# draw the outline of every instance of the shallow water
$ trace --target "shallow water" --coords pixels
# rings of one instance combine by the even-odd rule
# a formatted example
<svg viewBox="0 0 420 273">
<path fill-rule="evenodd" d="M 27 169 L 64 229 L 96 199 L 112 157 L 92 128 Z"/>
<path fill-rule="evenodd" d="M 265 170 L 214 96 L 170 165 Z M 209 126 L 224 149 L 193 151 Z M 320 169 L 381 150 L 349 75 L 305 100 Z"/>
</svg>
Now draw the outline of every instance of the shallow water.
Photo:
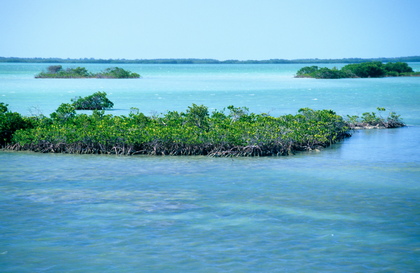
<svg viewBox="0 0 420 273">
<path fill-rule="evenodd" d="M 373 111 L 378 106 L 391 108 L 401 114 L 411 126 L 399 129 L 356 131 L 351 138 L 319 152 L 307 152 L 288 157 L 242 158 L 115 156 L 44 154 L 22 152 L 0 152 L 0 272 L 418 272 L 420 248 L 420 153 L 419 148 L 420 120 L 418 116 L 420 78 L 408 78 L 325 81 L 292 79 L 296 66 L 277 66 L 205 66 L 201 70 L 194 66 L 149 66 L 142 71 L 143 66 L 132 66 L 132 71 L 143 75 L 144 79 L 103 82 L 105 90 L 118 109 L 110 112 L 123 115 L 132 106 L 152 111 L 183 110 L 192 102 L 220 109 L 236 101 L 235 106 L 247 106 L 255 112 L 294 113 L 301 107 L 330 108 L 340 113 L 352 114 Z M 36 81 L 31 77 L 42 65 L 21 65 L 22 73 L 14 72 L 0 74 L 0 94 L 12 110 L 27 114 L 27 108 L 39 102 L 44 113 L 48 113 L 77 93 L 89 94 L 101 80 L 48 80 Z"/>
<path fill-rule="evenodd" d="M 193 103 L 206 105 L 212 110 L 221 110 L 230 105 L 238 107 L 247 107 L 254 113 L 268 113 L 274 116 L 285 114 L 296 113 L 300 108 L 307 107 L 315 109 L 331 109 L 342 115 L 360 115 L 365 112 L 375 111 L 378 106 L 401 114 L 409 125 L 420 125 L 420 82 L 419 77 L 412 77 L 369 79 L 344 79 L 336 80 L 296 79 L 292 77 L 302 65 L 291 64 L 285 65 L 119 65 L 124 68 L 142 75 L 143 79 L 35 79 L 34 75 L 46 68 L 48 64 L 0 64 L 0 101 L 8 103 L 10 109 L 26 115 L 39 114 L 49 115 L 62 103 L 69 103 L 71 99 L 77 96 L 86 96 L 98 91 L 106 92 L 110 100 L 114 102 L 114 109 L 107 112 L 116 115 L 127 115 L 131 107 L 135 107 L 147 115 L 165 113 L 169 110 L 184 111 Z M 62 64 L 66 67 L 84 66 L 90 71 L 101 71 L 108 67 L 108 64 Z M 409 63 L 415 70 L 420 71 L 420 63 Z"/>
</svg>

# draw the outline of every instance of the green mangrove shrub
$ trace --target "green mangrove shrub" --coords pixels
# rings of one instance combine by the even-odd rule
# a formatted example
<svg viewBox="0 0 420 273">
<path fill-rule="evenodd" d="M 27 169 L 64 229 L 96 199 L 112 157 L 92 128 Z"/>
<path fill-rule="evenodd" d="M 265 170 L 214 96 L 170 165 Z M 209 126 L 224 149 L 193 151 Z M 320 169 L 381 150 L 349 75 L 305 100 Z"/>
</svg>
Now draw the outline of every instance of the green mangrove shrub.
<svg viewBox="0 0 420 273">
<path fill-rule="evenodd" d="M 118 67 L 114 67 L 112 68 L 108 68 L 101 72 L 95 75 L 95 77 L 100 78 L 115 78 L 119 79 L 126 78 L 138 78 L 141 76 L 137 73 L 131 72 Z"/>
<path fill-rule="evenodd" d="M 76 115 L 76 109 L 74 105 L 75 104 L 63 103 L 56 109 L 56 111 L 51 114 L 50 117 L 54 120 L 58 121 L 62 121 L 64 122 L 70 119 Z"/>
<path fill-rule="evenodd" d="M 408 64 L 403 62 L 389 63 L 384 64 L 381 62 L 374 61 L 376 62 L 366 62 L 358 64 L 350 64 L 346 65 L 340 69 L 335 68 L 335 67 L 331 69 L 326 67 L 320 68 L 317 66 L 310 66 L 304 67 L 298 70 L 295 77 L 305 77 L 323 79 L 357 78 L 370 78 L 398 76 L 420 76 L 420 72 L 414 72 L 412 68 L 408 66 Z"/>
<path fill-rule="evenodd" d="M 19 113 L 8 111 L 8 104 L 0 102 L 0 146 L 2 147 L 11 142 L 12 138 L 16 131 L 26 129 L 33 127 L 31 121 L 27 118 L 22 117 Z"/>
<path fill-rule="evenodd" d="M 72 105 L 62 104 L 57 111 L 57 115 L 63 114 L 67 116 L 72 113 L 73 110 L 98 110 L 111 109 L 115 104 L 107 98 L 106 92 L 99 91 L 91 95 L 84 97 L 77 97 L 71 100 L 73 103 Z"/>
<path fill-rule="evenodd" d="M 347 122 L 350 128 L 364 128 L 368 127 L 387 128 L 396 128 L 405 126 L 405 125 L 401 117 L 391 110 L 386 118 L 381 115 L 388 110 L 382 107 L 377 107 L 377 112 L 364 112 L 361 117 L 354 115 L 353 116 L 347 115 Z"/>
</svg>

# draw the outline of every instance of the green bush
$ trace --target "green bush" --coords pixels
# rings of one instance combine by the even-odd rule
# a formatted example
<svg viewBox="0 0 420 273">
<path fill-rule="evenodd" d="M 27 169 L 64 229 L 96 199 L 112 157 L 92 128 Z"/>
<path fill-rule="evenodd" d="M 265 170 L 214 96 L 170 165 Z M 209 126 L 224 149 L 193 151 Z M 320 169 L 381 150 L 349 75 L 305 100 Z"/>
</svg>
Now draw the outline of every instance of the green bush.
<svg viewBox="0 0 420 273">
<path fill-rule="evenodd" d="M 91 76 L 91 73 L 87 71 L 87 69 L 83 67 L 78 67 L 76 68 L 71 68 L 67 69 L 66 73 L 68 73 L 72 75 L 75 75 L 75 77 L 79 77 L 83 78 Z"/>
<path fill-rule="evenodd" d="M 314 74 L 315 77 L 321 79 L 338 79 L 347 77 L 347 74 L 344 72 L 334 67 L 333 69 L 325 68 L 321 68 L 317 70 Z"/>
<path fill-rule="evenodd" d="M 107 94 L 104 92 L 99 91 L 89 96 L 83 98 L 79 96 L 71 100 L 73 102 L 72 106 L 73 106 L 75 110 L 100 110 L 109 109 L 113 107 L 114 103 L 109 100 L 106 96 Z"/>
<path fill-rule="evenodd" d="M 420 73 L 414 72 L 411 67 L 409 67 L 407 63 L 398 62 L 396 63 L 390 63 L 384 64 L 380 62 L 364 62 L 366 63 L 354 64 L 349 64 L 340 69 L 334 68 L 330 69 L 325 67 L 321 68 L 313 66 L 304 67 L 297 71 L 296 77 L 308 77 L 322 79 L 329 79 L 352 78 L 373 78 L 389 76 L 418 76 Z"/>
<path fill-rule="evenodd" d="M 381 111 L 385 113 L 386 109 L 382 107 L 377 107 L 377 113 L 373 112 L 366 112 L 362 114 L 362 118 L 356 115 L 351 116 L 347 115 L 347 123 L 350 128 L 364 128 L 370 126 L 385 128 L 394 128 L 406 126 L 400 116 L 393 112 L 389 112 L 387 118 L 382 117 Z"/>
<path fill-rule="evenodd" d="M 348 71 L 353 74 L 360 78 L 377 77 L 381 77 L 385 76 L 386 72 L 381 62 L 365 62 L 367 63 L 355 64 L 351 64 L 347 65 L 342 68 L 343 71 Z"/>
<path fill-rule="evenodd" d="M 393 63 L 389 62 L 384 65 L 384 69 L 388 72 L 406 73 L 412 73 L 413 71 L 414 70 L 410 67 L 409 67 L 407 63 L 399 62 Z"/>
<path fill-rule="evenodd" d="M 9 105 L 0 102 L 0 146 L 2 147 L 10 143 L 15 132 L 18 130 L 30 128 L 32 124 L 29 119 L 22 117 L 19 113 L 13 112 L 8 111 L 7 106 Z"/>
<path fill-rule="evenodd" d="M 2 102 L 0 102 L 0 114 L 3 114 L 7 112 L 8 110 L 7 106 L 9 105 Z"/>
<path fill-rule="evenodd" d="M 97 77 L 102 78 L 120 78 L 118 79 L 125 78 L 139 78 L 140 76 L 139 74 L 124 70 L 124 69 L 118 67 L 114 67 L 112 68 L 108 68 L 104 71 L 100 73 L 97 74 Z"/>
<path fill-rule="evenodd" d="M 319 68 L 318 66 L 307 66 L 298 70 L 297 74 L 297 77 L 314 77 L 316 71 L 317 72 Z"/>
<path fill-rule="evenodd" d="M 66 103 L 62 103 L 57 109 L 57 110 L 50 115 L 52 119 L 58 121 L 62 121 L 64 122 L 70 119 L 76 115 L 76 109 L 74 105 Z"/>
</svg>

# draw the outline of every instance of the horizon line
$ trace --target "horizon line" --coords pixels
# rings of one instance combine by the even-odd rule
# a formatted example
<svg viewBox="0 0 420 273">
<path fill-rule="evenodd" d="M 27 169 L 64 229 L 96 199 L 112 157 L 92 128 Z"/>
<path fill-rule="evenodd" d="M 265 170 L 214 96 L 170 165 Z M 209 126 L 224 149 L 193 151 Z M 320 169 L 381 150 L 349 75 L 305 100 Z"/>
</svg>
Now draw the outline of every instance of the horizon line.
<svg viewBox="0 0 420 273">
<path fill-rule="evenodd" d="M 8 57 L 0 56 L 0 62 L 26 62 L 37 61 L 46 62 L 51 61 L 56 62 L 60 61 L 64 62 L 82 62 L 86 63 L 93 62 L 110 62 L 133 63 L 137 62 L 173 63 L 213 63 L 217 64 L 230 63 L 296 63 L 311 62 L 309 63 L 322 62 L 338 62 L 342 61 L 347 62 L 352 61 L 352 62 L 375 61 L 381 61 L 402 60 L 414 62 L 420 61 L 420 54 L 415 56 L 387 57 L 382 57 L 362 58 L 358 57 L 340 58 L 311 58 L 289 59 L 278 59 L 280 58 L 258 60 L 256 59 L 241 60 L 235 59 L 220 60 L 211 58 L 164 58 L 142 59 L 111 58 L 107 59 L 101 58 L 86 57 L 82 58 L 72 58 L 50 57 Z"/>
</svg>

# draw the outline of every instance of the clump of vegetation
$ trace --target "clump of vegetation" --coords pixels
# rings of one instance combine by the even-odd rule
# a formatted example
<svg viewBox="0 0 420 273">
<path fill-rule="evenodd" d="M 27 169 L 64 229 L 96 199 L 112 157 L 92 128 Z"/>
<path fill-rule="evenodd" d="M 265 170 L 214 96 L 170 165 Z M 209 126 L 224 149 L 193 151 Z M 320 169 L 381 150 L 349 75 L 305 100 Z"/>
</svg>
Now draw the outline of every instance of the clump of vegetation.
<svg viewBox="0 0 420 273">
<path fill-rule="evenodd" d="M 86 97 L 77 97 L 71 100 L 73 102 L 72 106 L 73 106 L 75 110 L 100 110 L 111 109 L 114 105 L 114 103 L 107 98 L 105 92 L 98 91 L 98 92 Z M 62 105 L 62 107 L 68 107 L 68 105 Z"/>
<path fill-rule="evenodd" d="M 384 77 L 407 76 L 420 76 L 420 72 L 414 72 L 412 68 L 406 63 L 400 62 L 383 64 L 382 62 L 364 62 L 366 63 L 354 64 L 349 64 L 340 69 L 335 68 L 335 67 L 331 69 L 326 67 L 320 68 L 317 66 L 309 66 L 301 68 L 297 73 L 296 77 L 300 78 L 305 77 L 323 79 L 357 78 L 371 78 Z"/>
<path fill-rule="evenodd" d="M 139 78 L 140 76 L 139 74 L 128 71 L 118 67 L 114 67 L 112 68 L 108 68 L 104 70 L 104 71 L 97 74 L 96 75 L 97 78 L 119 78 L 117 79 L 124 78 Z"/>
<path fill-rule="evenodd" d="M 91 73 L 85 67 L 68 68 L 64 70 L 61 65 L 53 65 L 48 67 L 46 72 L 42 72 L 36 75 L 35 78 L 112 78 L 116 79 L 129 78 L 140 78 L 140 75 L 137 73 L 131 72 L 118 67 L 108 68 L 101 72 L 97 73 Z"/>
<path fill-rule="evenodd" d="M 94 110 L 91 115 L 76 113 L 74 105 L 65 103 L 60 105 L 50 118 L 43 116 L 26 118 L 16 113 L 9 113 L 16 116 L 16 121 L 12 122 L 3 116 L 7 113 L 7 109 L 0 114 L 0 124 L 2 140 L 1 145 L 7 149 L 43 152 L 107 154 L 117 154 L 132 155 L 136 154 L 155 155 L 197 155 L 220 156 L 271 156 L 290 155 L 298 151 L 306 151 L 326 147 L 350 135 L 349 130 L 356 127 L 331 110 L 314 110 L 307 108 L 300 109 L 297 114 L 274 117 L 264 114 L 250 113 L 247 108 L 230 106 L 220 111 L 209 112 L 206 106 L 193 104 L 184 112 L 171 111 L 157 116 L 148 117 L 134 107 L 128 116 L 120 116 L 106 115 L 104 110 Z M 362 117 L 362 122 L 373 118 L 367 114 Z M 399 120 L 399 116 L 392 114 L 391 119 Z M 360 117 L 352 117 L 356 125 Z M 20 124 L 14 128 L 10 124 Z M 392 120 L 386 119 L 389 124 Z"/>
<path fill-rule="evenodd" d="M 5 103 L 0 102 L 0 146 L 3 146 L 7 144 L 12 142 L 12 138 L 16 131 L 25 129 L 32 128 L 32 123 L 29 119 L 22 117 L 18 112 L 12 112 L 8 110 L 8 104 L 3 104 Z"/>
<path fill-rule="evenodd" d="M 363 113 L 361 117 L 354 115 L 353 116 L 347 115 L 348 124 L 350 128 L 354 129 L 375 128 L 396 128 L 405 126 L 404 122 L 399 115 L 392 111 L 388 113 L 388 117 L 384 118 L 381 113 L 386 111 L 386 109 L 381 107 L 377 107 L 377 113 L 373 112 L 367 112 Z"/>
</svg>

